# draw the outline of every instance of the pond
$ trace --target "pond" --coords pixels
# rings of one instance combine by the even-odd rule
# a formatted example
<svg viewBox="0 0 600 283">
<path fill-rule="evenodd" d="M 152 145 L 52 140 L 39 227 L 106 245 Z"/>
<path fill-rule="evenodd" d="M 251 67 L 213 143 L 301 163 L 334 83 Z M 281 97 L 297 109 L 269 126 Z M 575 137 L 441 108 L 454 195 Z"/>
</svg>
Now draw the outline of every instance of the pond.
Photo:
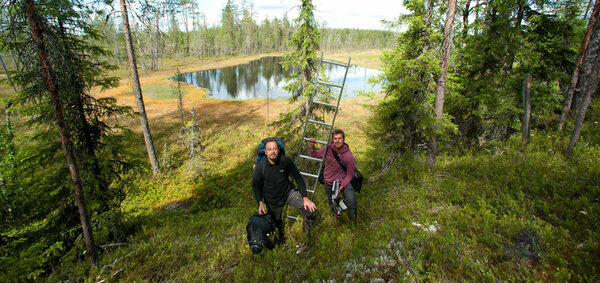
<svg viewBox="0 0 600 283">
<path fill-rule="evenodd" d="M 284 99 L 290 97 L 289 93 L 282 88 L 286 85 L 285 79 L 294 72 L 296 68 L 283 69 L 280 64 L 282 57 L 263 57 L 245 64 L 222 68 L 181 74 L 168 79 L 182 82 L 206 89 L 210 92 L 209 97 L 227 100 L 245 100 L 259 98 L 267 98 Z M 353 97 L 357 95 L 357 91 L 381 91 L 381 86 L 373 86 L 367 82 L 369 78 L 378 75 L 380 71 L 359 66 L 351 65 L 348 71 L 343 97 Z M 344 74 L 344 67 L 326 64 L 326 75 L 337 84 L 341 84 Z"/>
</svg>

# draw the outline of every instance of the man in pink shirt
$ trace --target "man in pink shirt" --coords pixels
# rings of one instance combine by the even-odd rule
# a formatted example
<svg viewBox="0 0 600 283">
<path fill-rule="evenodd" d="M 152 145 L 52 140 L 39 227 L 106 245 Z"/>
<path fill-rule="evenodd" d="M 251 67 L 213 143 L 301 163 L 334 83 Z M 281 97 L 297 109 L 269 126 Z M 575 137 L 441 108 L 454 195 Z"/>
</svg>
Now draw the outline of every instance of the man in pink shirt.
<svg viewBox="0 0 600 283">
<path fill-rule="evenodd" d="M 349 216 L 354 225 L 356 222 L 356 211 L 357 205 L 355 195 L 355 191 L 351 183 L 355 169 L 355 159 L 346 142 L 345 144 L 345 133 L 340 129 L 335 129 L 332 133 L 332 138 L 333 142 L 326 146 L 321 147 L 318 151 L 315 147 L 316 140 L 314 138 L 309 141 L 309 148 L 311 156 L 317 158 L 322 158 L 326 151 L 326 165 L 323 173 L 325 182 L 324 184 L 325 192 L 330 203 L 332 203 L 332 188 L 334 181 L 338 180 L 340 183 L 338 195 L 343 194 L 345 203 L 349 210 Z M 334 151 L 339 158 L 340 162 L 334 157 Z"/>
</svg>

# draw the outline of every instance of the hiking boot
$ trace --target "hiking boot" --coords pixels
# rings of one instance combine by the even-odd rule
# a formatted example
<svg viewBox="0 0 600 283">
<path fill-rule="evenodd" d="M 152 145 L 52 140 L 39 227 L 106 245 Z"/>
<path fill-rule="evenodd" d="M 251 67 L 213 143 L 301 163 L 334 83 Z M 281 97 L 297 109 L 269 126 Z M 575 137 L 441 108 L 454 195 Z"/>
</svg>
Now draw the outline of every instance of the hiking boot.
<svg viewBox="0 0 600 283">
<path fill-rule="evenodd" d="M 332 216 L 333 215 L 337 217 L 340 217 L 341 215 L 341 210 L 338 205 L 338 200 L 333 200 L 335 201 L 330 202 Z"/>
<path fill-rule="evenodd" d="M 282 244 L 285 244 L 285 235 L 284 237 L 283 231 L 279 230 L 279 233 L 275 236 L 274 243 L 275 246 Z"/>
<path fill-rule="evenodd" d="M 304 220 L 303 223 L 303 233 L 310 233 L 312 229 L 312 225 L 311 225 L 312 223 L 307 222 L 309 221 Z"/>
</svg>

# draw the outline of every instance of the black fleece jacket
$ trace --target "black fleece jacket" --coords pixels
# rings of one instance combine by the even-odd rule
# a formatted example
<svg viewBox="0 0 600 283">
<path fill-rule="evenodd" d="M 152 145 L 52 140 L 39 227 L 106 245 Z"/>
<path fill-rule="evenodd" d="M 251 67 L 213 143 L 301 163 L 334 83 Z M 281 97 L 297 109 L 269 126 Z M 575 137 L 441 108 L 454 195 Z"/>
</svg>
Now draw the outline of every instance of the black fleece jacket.
<svg viewBox="0 0 600 283">
<path fill-rule="evenodd" d="M 280 155 L 274 164 L 269 163 L 266 156 L 256 164 L 252 180 L 252 186 L 255 199 L 259 202 L 263 200 L 268 204 L 280 206 L 284 204 L 290 191 L 294 188 L 289 176 L 293 177 L 297 185 L 298 190 L 303 197 L 307 196 L 305 183 L 298 169 L 292 160 L 285 155 Z"/>
</svg>

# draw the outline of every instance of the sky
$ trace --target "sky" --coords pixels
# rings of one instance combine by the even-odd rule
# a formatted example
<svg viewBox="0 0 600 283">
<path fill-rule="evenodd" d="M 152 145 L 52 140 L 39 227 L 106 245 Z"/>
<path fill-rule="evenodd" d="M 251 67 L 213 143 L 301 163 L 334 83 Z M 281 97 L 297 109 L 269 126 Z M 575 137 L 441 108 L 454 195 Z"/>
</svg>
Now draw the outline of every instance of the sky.
<svg viewBox="0 0 600 283">
<path fill-rule="evenodd" d="M 316 8 L 315 15 L 319 23 L 325 22 L 327 27 L 332 28 L 384 29 L 386 27 L 380 23 L 382 19 L 389 20 L 393 20 L 406 11 L 403 7 L 402 0 L 313 0 L 313 4 Z M 246 0 L 247 4 L 254 3 L 255 19 L 260 24 L 267 16 L 269 19 L 278 18 L 282 18 L 286 12 L 290 21 L 298 16 L 298 7 L 302 1 L 299 0 Z M 200 10 L 205 14 L 208 25 L 215 25 L 220 22 L 221 12 L 228 0 L 198 0 Z M 234 0 L 234 3 L 240 7 L 242 0 Z"/>
</svg>

